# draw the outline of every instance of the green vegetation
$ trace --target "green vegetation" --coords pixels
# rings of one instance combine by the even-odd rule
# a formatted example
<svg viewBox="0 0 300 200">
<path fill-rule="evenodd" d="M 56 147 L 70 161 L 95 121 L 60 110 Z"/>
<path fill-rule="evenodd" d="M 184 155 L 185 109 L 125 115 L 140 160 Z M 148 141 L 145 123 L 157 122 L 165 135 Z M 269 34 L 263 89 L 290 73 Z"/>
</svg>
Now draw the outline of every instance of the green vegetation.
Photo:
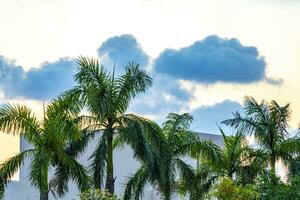
<svg viewBox="0 0 300 200">
<path fill-rule="evenodd" d="M 214 196 L 218 198 L 216 199 L 223 200 L 252 200 L 259 199 L 259 193 L 255 191 L 255 187 L 254 189 L 251 185 L 244 186 L 240 186 L 235 183 L 232 179 L 228 178 L 224 178 L 216 187 L 216 191 L 214 192 Z"/>
<path fill-rule="evenodd" d="M 273 174 L 275 174 L 275 166 L 277 161 L 281 160 L 287 162 L 293 160 L 293 155 L 299 152 L 300 148 L 300 140 L 297 138 L 291 138 L 287 129 L 288 127 L 288 123 L 291 114 L 290 105 L 280 106 L 276 101 L 272 101 L 269 103 L 263 101 L 259 104 L 253 97 L 246 97 L 244 104 L 244 109 L 246 116 L 244 117 L 238 112 L 234 114 L 234 118 L 226 120 L 222 123 L 238 129 L 245 134 L 253 135 L 258 143 L 261 149 L 264 153 Z"/>
<path fill-rule="evenodd" d="M 77 85 L 73 88 L 63 93 L 58 99 L 54 100 L 45 108 L 43 120 L 37 119 L 30 109 L 24 106 L 8 104 L 0 107 L 0 131 L 10 134 L 16 134 L 21 136 L 30 144 L 32 148 L 19 153 L 0 165 L 0 196 L 4 196 L 5 188 L 16 171 L 28 158 L 31 163 L 29 167 L 29 179 L 32 185 L 40 190 L 40 200 L 47 200 L 50 192 L 59 197 L 63 196 L 68 190 L 68 181 L 74 181 L 81 192 L 79 196 L 81 200 L 116 200 L 114 193 L 114 166 L 122 163 L 113 163 L 113 151 L 128 145 L 133 151 L 134 158 L 141 164 L 138 170 L 126 181 L 122 198 L 126 200 L 135 199 L 142 199 L 145 187 L 150 184 L 158 190 L 163 199 L 170 200 L 173 194 L 177 194 L 193 200 L 215 199 L 224 200 L 259 200 L 300 199 L 300 139 L 297 135 L 292 137 L 287 130 L 291 112 L 289 104 L 281 106 L 275 101 L 259 103 L 251 97 L 246 97 L 244 104 L 244 113 L 235 113 L 232 119 L 227 119 L 222 123 L 235 129 L 235 134 L 227 136 L 220 128 L 224 143 L 224 147 L 220 147 L 211 142 L 199 138 L 190 128 L 193 117 L 187 113 L 182 114 L 170 113 L 162 126 L 146 118 L 127 112 L 129 105 L 135 96 L 146 91 L 152 84 L 152 79 L 134 62 L 130 63 L 125 67 L 124 74 L 118 77 L 113 73 L 107 72 L 104 67 L 100 66 L 97 60 L 81 57 L 77 60 L 78 68 L 75 78 Z M 77 158 L 86 148 L 91 141 L 97 142 L 95 150 L 90 156 L 90 166 L 83 166 L 77 162 Z M 280 160 L 288 170 L 287 182 L 283 182 L 275 175 L 276 165 Z M 247 136 L 254 136 L 257 145 L 248 145 Z M 187 164 L 186 158 L 192 159 L 198 163 L 197 167 Z M 54 169 L 54 176 L 49 175 L 49 169 Z M 81 115 L 82 111 L 87 111 L 87 115 Z"/>
<path fill-rule="evenodd" d="M 152 80 L 144 71 L 139 68 L 139 65 L 133 62 L 128 64 L 125 68 L 125 74 L 116 78 L 114 74 L 109 74 L 96 60 L 80 57 L 77 61 L 79 67 L 74 79 L 79 83 L 75 88 L 66 92 L 63 96 L 67 101 L 78 106 L 87 108 L 91 116 L 85 116 L 86 120 L 89 124 L 89 132 L 95 133 L 98 143 L 97 147 L 91 156 L 92 182 L 95 188 L 101 188 L 105 176 L 106 178 L 105 187 L 110 193 L 114 193 L 114 185 L 115 179 L 114 175 L 113 150 L 115 141 L 120 144 L 128 144 L 134 151 L 135 158 L 149 166 L 154 166 L 156 161 L 153 153 L 157 147 L 163 146 L 158 130 L 159 126 L 153 122 L 137 115 L 125 113 L 131 100 L 138 94 L 145 91 L 152 84 Z M 79 151 L 83 150 L 85 146 L 77 145 Z"/>
<path fill-rule="evenodd" d="M 214 173 L 220 177 L 227 177 L 233 179 L 235 175 L 236 180 L 241 183 L 244 184 L 252 183 L 258 174 L 265 166 L 263 158 L 264 154 L 259 150 L 254 149 L 250 147 L 247 143 L 246 137 L 240 131 L 235 134 L 230 136 L 226 136 L 223 131 L 220 129 L 223 139 L 224 143 L 224 147 L 218 147 L 220 152 L 220 156 L 218 160 L 213 160 L 210 158 L 202 159 L 202 165 L 206 166 L 211 169 Z"/>
<path fill-rule="evenodd" d="M 176 176 L 179 176 L 181 180 L 183 180 L 181 184 L 188 185 L 192 185 L 196 180 L 200 180 L 195 171 L 192 167 L 184 162 L 181 157 L 185 156 L 196 157 L 200 155 L 217 159 L 218 157 L 218 149 L 216 145 L 211 142 L 201 140 L 195 136 L 193 132 L 189 130 L 190 123 L 192 122 L 192 116 L 187 113 L 181 115 L 170 113 L 167 118 L 167 120 L 163 125 L 161 132 L 162 132 L 162 139 L 164 143 L 163 149 L 159 152 L 162 158 L 158 166 L 154 166 L 151 168 L 144 163 L 140 168 L 129 180 L 126 186 L 124 199 L 130 199 L 133 197 L 137 198 L 142 196 L 143 189 L 146 183 L 150 183 L 157 186 L 163 195 L 165 199 L 170 199 L 172 192 L 176 191 Z M 196 199 L 199 199 L 200 192 L 198 190 Z M 188 194 L 191 190 L 186 188 Z M 201 195 L 208 191 L 204 190 Z M 190 193 L 192 197 L 194 193 Z"/>
<path fill-rule="evenodd" d="M 120 200 L 115 196 L 117 195 L 112 195 L 107 191 L 104 190 L 104 191 L 97 189 L 91 189 L 87 190 L 83 192 L 79 195 L 80 199 L 81 200 Z"/>
<path fill-rule="evenodd" d="M 39 121 L 34 115 L 28 107 L 8 104 L 0 108 L 0 130 L 12 134 L 17 134 L 26 139 L 33 147 L 16 155 L 1 164 L 0 175 L 4 181 L 2 184 L 7 185 L 8 181 L 17 171 L 19 167 L 23 164 L 26 159 L 30 159 L 29 173 L 29 177 L 31 184 L 40 190 L 40 200 L 47 200 L 49 191 L 55 189 L 60 197 L 67 189 L 67 182 L 71 177 L 82 191 L 87 188 L 88 175 L 86 169 L 76 161 L 76 157 L 69 153 L 67 147 L 68 141 L 80 140 L 80 125 L 81 121 L 77 115 L 79 111 L 74 109 L 70 109 L 67 103 L 60 99 L 52 102 L 47 106 L 43 121 Z M 52 180 L 49 180 L 48 174 L 51 166 L 55 168 L 55 174 Z"/>
</svg>

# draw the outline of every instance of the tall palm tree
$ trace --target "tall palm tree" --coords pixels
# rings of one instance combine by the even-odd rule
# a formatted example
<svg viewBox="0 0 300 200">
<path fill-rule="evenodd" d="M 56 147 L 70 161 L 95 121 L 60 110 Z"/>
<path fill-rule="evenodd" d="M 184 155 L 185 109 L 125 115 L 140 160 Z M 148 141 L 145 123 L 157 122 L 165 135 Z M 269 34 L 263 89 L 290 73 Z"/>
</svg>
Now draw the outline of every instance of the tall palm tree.
<svg viewBox="0 0 300 200">
<path fill-rule="evenodd" d="M 152 158 L 154 150 L 151 148 L 161 146 L 159 131 L 155 131 L 160 128 L 154 123 L 142 117 L 132 114 L 125 114 L 132 99 L 138 94 L 143 92 L 152 85 L 152 79 L 144 71 L 140 69 L 139 65 L 133 62 L 128 64 L 125 68 L 125 72 L 121 77 L 116 77 L 112 74 L 108 73 L 103 66 L 100 66 L 97 60 L 84 57 L 80 57 L 77 61 L 78 66 L 78 70 L 75 76 L 78 85 L 74 88 L 66 92 L 63 97 L 87 109 L 91 116 L 86 117 L 90 119 L 90 132 L 97 133 L 98 144 L 95 150 L 91 156 L 91 167 L 93 174 L 93 183 L 96 188 L 101 188 L 103 184 L 103 179 L 106 178 L 105 187 L 110 193 L 114 193 L 114 185 L 115 179 L 114 174 L 113 151 L 114 149 L 113 144 L 116 139 L 121 143 L 130 145 L 134 152 L 134 157 L 139 160 L 147 163 L 152 166 L 154 161 Z M 81 145 L 80 150 L 85 148 Z"/>
<path fill-rule="evenodd" d="M 79 139 L 81 130 L 80 127 L 81 120 L 77 119 L 77 111 L 74 109 L 69 109 L 68 103 L 58 100 L 50 103 L 45 110 L 44 119 L 41 121 L 36 118 L 30 109 L 25 106 L 8 104 L 1 107 L 0 110 L 0 130 L 10 134 L 19 135 L 28 141 L 32 146 L 32 148 L 24 151 L 10 158 L 0 165 L 0 176 L 2 180 L 1 186 L 3 187 L 9 183 L 9 181 L 12 177 L 28 158 L 30 163 L 29 170 L 29 177 L 31 184 L 40 190 L 40 200 L 48 200 L 48 195 L 52 185 L 49 176 L 49 171 L 52 167 L 56 169 L 53 180 L 57 179 L 58 180 L 62 177 L 74 180 L 80 189 L 84 189 L 87 187 L 88 177 L 85 168 L 76 161 L 75 157 L 69 154 L 65 149 L 70 141 Z M 61 196 L 67 188 L 66 182 L 64 182 L 63 188 L 60 192 Z"/>
<path fill-rule="evenodd" d="M 275 173 L 275 169 L 276 161 L 281 160 L 286 163 L 293 159 L 293 154 L 299 152 L 300 148 L 299 138 L 290 137 L 288 130 L 288 123 L 291 114 L 290 105 L 288 104 L 281 106 L 275 101 L 271 101 L 270 103 L 263 101 L 259 104 L 253 97 L 245 97 L 244 106 L 245 116 L 243 116 L 238 112 L 234 113 L 234 118 L 223 121 L 222 123 L 238 129 L 246 133 L 254 136 L 259 145 L 262 149 L 266 153 L 268 162 L 270 166 L 272 173 Z"/>
<path fill-rule="evenodd" d="M 248 144 L 245 135 L 240 132 L 238 132 L 233 135 L 226 136 L 223 130 L 220 127 L 220 131 L 223 138 L 224 143 L 224 147 L 218 147 L 220 152 L 220 156 L 217 161 L 213 161 L 210 159 L 206 159 L 202 160 L 202 165 L 208 167 L 213 171 L 215 175 L 224 177 L 228 177 L 236 180 L 243 184 L 244 183 L 249 183 L 253 181 L 258 174 L 264 167 L 264 152 L 256 149 L 251 148 Z"/>
<path fill-rule="evenodd" d="M 139 199 L 143 194 L 143 189 L 147 183 L 157 186 L 164 198 L 164 199 L 169 200 L 172 192 L 175 192 L 178 179 L 181 179 L 182 183 L 191 183 L 192 180 L 200 180 L 200 175 L 188 164 L 182 159 L 185 156 L 195 157 L 204 156 L 209 157 L 214 160 L 218 157 L 218 148 L 211 142 L 199 139 L 196 134 L 189 130 L 190 124 L 193 119 L 191 115 L 187 113 L 181 115 L 173 113 L 169 113 L 168 117 L 161 130 L 164 137 L 164 147 L 160 153 L 160 160 L 158 168 L 154 169 L 144 165 L 142 165 L 139 169 L 127 182 L 124 196 L 124 200 L 127 200 L 132 198 Z"/>
</svg>

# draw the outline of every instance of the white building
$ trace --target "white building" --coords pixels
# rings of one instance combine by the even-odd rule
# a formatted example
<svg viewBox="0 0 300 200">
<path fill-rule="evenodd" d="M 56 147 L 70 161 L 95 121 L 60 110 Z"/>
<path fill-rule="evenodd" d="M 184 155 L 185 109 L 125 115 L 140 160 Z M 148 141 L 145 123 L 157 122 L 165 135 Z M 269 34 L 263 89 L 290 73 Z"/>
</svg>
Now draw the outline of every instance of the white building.
<svg viewBox="0 0 300 200">
<path fill-rule="evenodd" d="M 117 178 L 115 184 L 115 192 L 121 195 L 124 190 L 124 185 L 128 177 L 136 171 L 138 167 L 138 162 L 133 159 L 133 155 L 131 150 L 128 146 L 121 150 L 116 150 L 114 153 L 114 163 L 116 163 L 114 166 L 114 173 Z M 24 165 L 20 170 L 19 175 L 19 181 L 12 181 L 6 189 L 5 194 L 4 200 L 39 200 L 39 191 L 31 185 L 27 177 L 28 171 L 29 161 L 26 161 Z M 69 192 L 60 200 L 78 200 L 78 190 L 74 184 L 70 183 L 69 186 Z M 199 133 L 199 136 L 204 139 L 210 140 L 214 142 L 218 145 L 223 146 L 223 140 L 221 135 L 217 135 L 209 134 Z M 155 189 L 149 186 L 149 187 L 146 191 L 143 199 L 148 200 L 158 200 L 159 198 Z M 80 157 L 80 161 L 86 166 L 88 166 L 88 159 L 94 149 L 94 145 L 90 144 L 83 155 Z M 27 149 L 30 147 L 25 141 L 21 139 L 20 144 L 20 150 L 22 151 Z M 196 166 L 196 160 L 189 160 L 188 162 L 192 165 Z M 51 193 L 49 192 L 50 200 L 56 200 Z M 177 199 L 175 196 L 173 199 Z"/>
</svg>

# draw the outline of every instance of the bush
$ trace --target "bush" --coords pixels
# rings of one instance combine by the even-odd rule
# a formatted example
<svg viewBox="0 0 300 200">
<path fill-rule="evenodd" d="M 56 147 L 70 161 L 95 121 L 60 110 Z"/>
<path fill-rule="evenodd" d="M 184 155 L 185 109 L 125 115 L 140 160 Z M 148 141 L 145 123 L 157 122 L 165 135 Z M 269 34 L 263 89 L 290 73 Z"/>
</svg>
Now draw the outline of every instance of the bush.
<svg viewBox="0 0 300 200">
<path fill-rule="evenodd" d="M 299 200 L 300 198 L 300 190 L 299 192 L 300 184 L 300 177 L 298 176 L 292 177 L 289 183 L 288 184 L 284 184 L 277 176 L 273 174 L 268 173 L 263 175 L 258 179 L 257 187 L 258 193 L 259 191 L 261 198 L 259 199 L 264 200 L 281 200 L 285 199 L 292 200 Z"/>
<path fill-rule="evenodd" d="M 111 195 L 108 191 L 104 190 L 104 191 L 97 189 L 92 189 L 88 190 L 84 192 L 83 192 L 79 195 L 80 199 L 81 200 L 119 200 L 116 195 Z"/>
<path fill-rule="evenodd" d="M 281 195 L 279 191 L 281 191 L 281 193 L 284 189 L 284 184 L 281 182 L 279 177 L 274 174 L 270 173 L 271 172 L 266 172 L 258 178 L 257 183 L 257 190 L 260 194 L 260 199 L 263 200 L 275 200 L 280 199 L 282 195 Z"/>
<path fill-rule="evenodd" d="M 255 190 L 253 186 L 251 185 L 242 186 L 238 186 L 232 179 L 228 178 L 224 178 L 216 187 L 216 189 L 214 193 L 214 196 L 219 200 L 253 200 L 258 199 L 259 195 Z"/>
</svg>

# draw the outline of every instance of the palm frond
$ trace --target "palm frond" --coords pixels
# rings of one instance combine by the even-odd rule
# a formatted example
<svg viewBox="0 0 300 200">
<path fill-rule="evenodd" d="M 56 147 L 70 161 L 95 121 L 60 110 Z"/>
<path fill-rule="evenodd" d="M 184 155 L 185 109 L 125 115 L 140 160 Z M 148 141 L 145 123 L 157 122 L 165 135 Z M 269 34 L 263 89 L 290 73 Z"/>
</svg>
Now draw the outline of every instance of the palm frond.
<svg viewBox="0 0 300 200">
<path fill-rule="evenodd" d="M 117 82 L 116 86 L 118 91 L 117 103 L 119 107 L 119 109 L 123 111 L 123 112 L 127 109 L 132 98 L 133 98 L 139 93 L 145 92 L 147 88 L 151 87 L 152 83 L 152 79 L 144 70 L 140 69 L 140 65 L 134 62 L 130 62 L 125 68 L 125 74 L 118 78 L 116 82 Z"/>
<path fill-rule="evenodd" d="M 105 132 L 99 140 L 96 149 L 93 153 L 89 159 L 89 160 L 93 161 L 92 162 L 90 166 L 93 174 L 93 181 L 94 187 L 99 188 L 101 188 L 103 182 L 104 174 L 106 166 L 107 152 L 107 148 L 106 135 Z"/>
<path fill-rule="evenodd" d="M 68 190 L 68 181 L 71 180 L 74 182 L 81 191 L 85 190 L 88 188 L 89 178 L 86 169 L 80 164 L 71 156 L 63 153 L 59 155 L 60 160 L 59 158 L 54 176 L 50 182 L 50 187 L 52 187 L 59 197 L 62 197 Z"/>
<path fill-rule="evenodd" d="M 5 132 L 11 134 L 15 134 L 20 135 L 21 133 L 23 137 L 30 142 L 35 140 L 39 135 L 39 129 L 40 129 L 38 120 L 36 118 L 32 113 L 30 109 L 25 106 L 17 105 L 6 104 L 0 108 L 0 131 Z"/>
<path fill-rule="evenodd" d="M 214 143 L 210 141 L 197 138 L 197 139 L 190 141 L 183 145 L 182 146 L 179 152 L 181 152 L 181 154 L 184 154 L 189 155 L 196 159 L 200 157 L 206 158 L 211 160 L 214 162 L 218 162 L 221 156 L 221 149 Z"/>
<path fill-rule="evenodd" d="M 243 118 L 239 112 L 234 112 L 236 113 L 233 113 L 234 118 L 225 120 L 221 122 L 221 123 L 239 130 L 250 133 L 250 134 L 254 133 L 255 129 L 260 127 L 256 124 L 256 120 L 252 117 L 247 117 L 249 116 L 244 117 Z"/>
<path fill-rule="evenodd" d="M 118 135 L 119 133 L 118 139 L 120 144 L 129 144 L 133 150 L 134 154 L 134 157 L 140 161 L 148 164 L 149 169 L 153 168 L 155 160 L 156 158 L 157 160 L 163 151 L 166 155 L 168 152 L 168 150 L 164 148 L 166 147 L 164 139 L 161 134 L 161 130 L 157 124 L 151 121 L 141 117 L 131 114 L 127 114 L 122 116 L 117 120 L 123 125 L 117 129 Z"/>
<path fill-rule="evenodd" d="M 8 182 L 14 175 L 27 158 L 31 156 L 34 153 L 34 149 L 30 149 L 25 151 L 24 151 L 10 158 L 0 165 L 0 175 L 2 182 L 3 180 L 2 184 L 6 185 Z"/>
<path fill-rule="evenodd" d="M 83 153 L 86 148 L 91 140 L 94 139 L 95 135 L 97 132 L 88 132 L 82 131 L 81 134 L 80 139 L 73 141 L 68 142 L 68 143 L 66 146 L 65 151 L 67 154 L 76 158 Z"/>
<path fill-rule="evenodd" d="M 168 114 L 166 122 L 163 123 L 163 130 L 166 132 L 170 132 L 174 133 L 176 132 L 185 131 L 189 130 L 191 122 L 193 121 L 193 117 L 189 113 L 179 114 L 173 113 L 169 113 L 171 114 Z"/>
<path fill-rule="evenodd" d="M 293 137 L 288 139 L 287 139 L 278 144 L 277 149 L 278 152 L 284 152 L 290 154 L 299 154 L 300 152 L 300 138 L 298 137 Z"/>
<path fill-rule="evenodd" d="M 198 170 L 193 172 L 193 176 L 189 177 L 192 179 L 180 179 L 179 183 L 178 184 L 178 189 L 180 194 L 186 195 L 188 194 L 190 200 L 204 200 L 207 194 L 208 194 L 218 177 L 210 170 L 212 169 L 203 166 Z"/>
<path fill-rule="evenodd" d="M 50 166 L 50 162 L 51 156 L 48 154 L 51 152 L 46 153 L 41 151 L 36 151 L 33 155 L 29 168 L 29 179 L 31 183 L 34 187 L 36 187 L 42 192 L 47 192 L 49 188 L 48 187 L 48 171 Z"/>
<path fill-rule="evenodd" d="M 124 196 L 123 199 L 125 200 L 129 200 L 133 199 L 138 200 L 143 197 L 143 191 L 145 186 L 148 181 L 149 172 L 147 171 L 147 167 L 143 166 L 134 174 L 134 175 L 130 177 L 125 186 Z"/>
<path fill-rule="evenodd" d="M 4 198 L 5 188 L 5 181 L 1 176 L 0 179 L 0 199 L 2 200 Z"/>
<path fill-rule="evenodd" d="M 79 57 L 77 61 L 78 66 L 78 70 L 75 75 L 75 79 L 79 84 L 80 91 L 79 96 L 80 100 L 83 104 L 88 105 L 87 107 L 91 113 L 95 114 L 95 115 L 101 123 L 106 119 L 107 116 L 111 116 L 115 115 L 118 110 L 118 106 L 115 102 L 117 98 L 118 92 L 116 88 L 115 83 L 111 75 L 107 72 L 103 66 L 99 66 L 99 64 L 97 60 L 90 58 L 83 57 Z"/>
<path fill-rule="evenodd" d="M 195 174 L 191 166 L 185 163 L 185 162 L 178 158 L 175 158 L 174 161 L 175 166 L 176 164 L 176 169 L 177 169 L 180 175 L 181 179 L 188 181 L 190 180 L 191 181 L 195 179 Z"/>
</svg>

